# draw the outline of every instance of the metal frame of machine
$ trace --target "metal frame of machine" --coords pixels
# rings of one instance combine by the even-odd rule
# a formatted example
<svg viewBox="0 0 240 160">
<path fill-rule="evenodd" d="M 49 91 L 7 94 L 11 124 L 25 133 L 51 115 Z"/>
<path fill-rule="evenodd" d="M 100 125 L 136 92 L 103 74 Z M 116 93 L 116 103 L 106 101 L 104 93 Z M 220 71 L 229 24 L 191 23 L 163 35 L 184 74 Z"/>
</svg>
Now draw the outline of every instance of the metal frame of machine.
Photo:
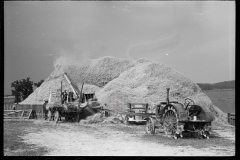
<svg viewBox="0 0 240 160">
<path fill-rule="evenodd" d="M 67 102 L 63 104 L 62 101 L 62 80 L 61 83 L 61 87 L 60 96 L 59 93 L 56 93 L 58 98 L 60 97 L 57 102 L 51 102 L 51 100 L 52 94 L 50 93 L 49 97 L 49 101 L 47 105 L 46 106 L 47 111 L 48 109 L 47 116 L 47 120 L 50 121 L 53 119 L 55 123 L 57 123 L 59 119 L 59 117 L 65 117 L 65 120 L 68 121 L 72 121 L 79 122 L 82 109 L 86 106 L 87 102 L 86 103 L 86 98 L 82 92 L 83 87 L 84 83 L 82 85 L 81 91 L 77 90 L 79 89 L 75 87 L 73 87 L 72 83 L 68 77 L 66 73 L 62 74 L 69 84 L 74 94 L 77 98 L 73 101 L 71 102 L 67 101 Z"/>
</svg>

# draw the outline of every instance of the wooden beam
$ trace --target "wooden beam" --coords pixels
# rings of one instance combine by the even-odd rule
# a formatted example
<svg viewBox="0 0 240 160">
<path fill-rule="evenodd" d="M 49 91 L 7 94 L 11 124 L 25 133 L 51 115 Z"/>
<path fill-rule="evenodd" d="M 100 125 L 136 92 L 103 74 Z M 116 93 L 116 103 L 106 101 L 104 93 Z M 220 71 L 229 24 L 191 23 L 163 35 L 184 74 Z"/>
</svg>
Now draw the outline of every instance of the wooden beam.
<svg viewBox="0 0 240 160">
<path fill-rule="evenodd" d="M 31 115 L 32 111 L 32 108 L 30 111 L 27 119 L 29 119 Z"/>
<path fill-rule="evenodd" d="M 13 111 L 9 113 L 5 113 L 4 116 L 7 115 L 15 114 L 22 111 L 23 110 L 14 111 L 13 109 Z"/>
<path fill-rule="evenodd" d="M 23 109 L 22 112 L 21 117 L 23 117 L 24 111 Z"/>
</svg>

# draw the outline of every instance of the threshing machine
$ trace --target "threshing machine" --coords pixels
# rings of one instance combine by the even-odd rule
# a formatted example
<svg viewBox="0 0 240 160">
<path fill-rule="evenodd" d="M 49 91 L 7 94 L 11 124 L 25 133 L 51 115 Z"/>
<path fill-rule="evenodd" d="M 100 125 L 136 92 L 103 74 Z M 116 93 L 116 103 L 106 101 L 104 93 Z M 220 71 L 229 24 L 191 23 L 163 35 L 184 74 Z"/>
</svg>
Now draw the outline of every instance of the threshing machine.
<svg viewBox="0 0 240 160">
<path fill-rule="evenodd" d="M 62 83 L 61 81 L 61 86 L 60 93 L 58 90 L 55 94 L 50 93 L 49 97 L 48 104 L 46 104 L 47 113 L 47 117 L 48 121 L 52 120 L 52 117 L 56 124 L 57 123 L 59 119 L 59 117 L 65 117 L 65 120 L 68 121 L 74 121 L 79 122 L 82 109 L 87 105 L 86 98 L 82 92 L 83 87 L 84 83 L 82 85 L 81 91 L 79 91 L 77 87 L 74 87 L 72 83 L 68 77 L 66 73 L 63 74 L 63 75 L 69 84 L 71 88 L 75 98 L 71 97 L 71 101 L 68 101 L 69 98 L 67 98 L 67 101 L 63 103 L 62 94 Z M 55 101 L 52 101 L 52 100 L 54 96 L 52 95 L 55 95 L 56 98 Z"/>
</svg>

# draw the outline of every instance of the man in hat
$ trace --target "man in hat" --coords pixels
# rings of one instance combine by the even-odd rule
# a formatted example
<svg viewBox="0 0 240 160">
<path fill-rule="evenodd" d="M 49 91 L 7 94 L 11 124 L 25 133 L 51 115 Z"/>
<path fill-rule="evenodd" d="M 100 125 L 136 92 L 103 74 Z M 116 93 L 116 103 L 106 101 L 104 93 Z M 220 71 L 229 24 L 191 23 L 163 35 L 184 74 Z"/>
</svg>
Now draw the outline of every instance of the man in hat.
<svg viewBox="0 0 240 160">
<path fill-rule="evenodd" d="M 62 103 L 65 103 L 67 100 L 67 96 L 68 94 L 66 90 L 64 90 L 64 92 L 62 94 Z"/>
</svg>

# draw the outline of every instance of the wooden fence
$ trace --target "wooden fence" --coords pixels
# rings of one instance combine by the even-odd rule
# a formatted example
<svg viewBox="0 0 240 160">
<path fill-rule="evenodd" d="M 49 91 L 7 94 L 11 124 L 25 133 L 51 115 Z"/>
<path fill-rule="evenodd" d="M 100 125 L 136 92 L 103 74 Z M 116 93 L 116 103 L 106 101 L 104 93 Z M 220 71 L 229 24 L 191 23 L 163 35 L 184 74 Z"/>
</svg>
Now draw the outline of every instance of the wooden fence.
<svg viewBox="0 0 240 160">
<path fill-rule="evenodd" d="M 25 105 L 21 104 L 4 104 L 4 110 L 28 110 L 33 109 L 35 112 L 37 116 L 37 118 L 44 118 L 43 105 L 42 103 L 42 105 L 38 104 L 40 105 L 36 104 L 29 104 Z"/>
<path fill-rule="evenodd" d="M 235 113 L 228 113 L 228 123 L 235 126 Z"/>
<path fill-rule="evenodd" d="M 30 110 L 4 110 L 4 119 L 33 119 L 37 118 L 35 111 L 32 109 L 28 109 Z"/>
<path fill-rule="evenodd" d="M 12 110 L 14 105 L 16 104 L 4 104 L 4 110 Z"/>
</svg>

